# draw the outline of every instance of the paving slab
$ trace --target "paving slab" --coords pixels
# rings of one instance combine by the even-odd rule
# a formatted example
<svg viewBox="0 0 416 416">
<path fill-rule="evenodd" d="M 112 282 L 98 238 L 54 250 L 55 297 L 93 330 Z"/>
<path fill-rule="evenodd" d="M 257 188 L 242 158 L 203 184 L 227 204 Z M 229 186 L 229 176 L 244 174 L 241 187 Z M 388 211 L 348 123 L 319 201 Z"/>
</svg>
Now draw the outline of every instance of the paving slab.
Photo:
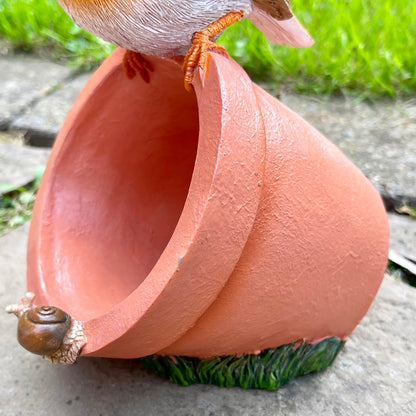
<svg viewBox="0 0 416 416">
<path fill-rule="evenodd" d="M 332 97 L 327 99 L 289 94 L 282 94 L 280 99 L 291 108 L 301 115 L 333 142 L 355 163 L 372 182 L 383 196 L 389 207 L 406 205 L 416 207 L 416 100 L 381 100 L 371 102 L 355 100 L 351 98 L 342 98 Z"/>
<path fill-rule="evenodd" d="M 28 106 L 32 103 L 48 94 L 61 83 L 70 75 L 71 71 L 68 67 L 26 55 L 17 55 L 13 56 L 0 56 L 0 129 L 4 129 Z"/>
<path fill-rule="evenodd" d="M 388 217 L 390 229 L 390 248 L 410 260 L 416 263 L 416 219 L 406 215 L 400 215 L 389 212 Z"/>
<path fill-rule="evenodd" d="M 37 102 L 34 106 L 26 108 L 24 112 L 11 123 L 11 127 L 13 128 L 27 131 L 26 138 L 31 145 L 40 146 L 52 146 L 54 140 L 77 96 L 91 75 L 91 73 L 80 75 L 69 81 L 61 88 L 53 92 Z"/>
<path fill-rule="evenodd" d="M 286 415 L 312 416 L 321 415 L 329 416 L 392 415 L 408 416 L 416 414 L 416 403 L 414 389 L 416 382 L 416 326 L 413 321 L 416 314 L 416 289 L 386 276 L 377 297 L 368 314 L 349 338 L 344 349 L 331 367 L 322 373 L 301 377 L 275 392 L 197 385 L 182 387 L 160 378 L 145 369 L 135 360 L 80 358 L 76 364 L 71 366 L 55 366 L 27 352 L 16 344 L 16 318 L 0 312 L 0 328 L 2 335 L 0 342 L 0 416 L 92 415 L 201 416 L 247 416 L 254 415 L 269 416 Z M 25 250 L 28 228 L 28 224 L 0 238 L 0 306 L 15 303 L 25 291 Z"/>
<path fill-rule="evenodd" d="M 14 187 L 22 186 L 34 180 L 36 167 L 40 165 L 45 165 L 50 154 L 50 149 L 43 149 L 24 146 L 18 144 L 0 141 L 0 184 L 10 184 Z"/>
</svg>

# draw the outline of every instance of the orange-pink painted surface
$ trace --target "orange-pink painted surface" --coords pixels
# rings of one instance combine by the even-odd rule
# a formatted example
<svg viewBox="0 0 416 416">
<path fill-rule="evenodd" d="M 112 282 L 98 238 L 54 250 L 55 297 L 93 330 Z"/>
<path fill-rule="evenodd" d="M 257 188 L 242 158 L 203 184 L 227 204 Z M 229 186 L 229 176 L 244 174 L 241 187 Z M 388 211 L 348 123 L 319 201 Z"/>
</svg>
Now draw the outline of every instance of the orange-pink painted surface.
<svg viewBox="0 0 416 416">
<path fill-rule="evenodd" d="M 248 353 L 304 339 L 313 341 L 330 336 L 345 338 L 364 316 L 377 292 L 387 261 L 388 239 L 387 219 L 379 194 L 364 176 L 339 150 L 299 116 L 251 82 L 243 70 L 231 59 L 213 53 L 204 87 L 196 80 L 194 95 L 185 91 L 180 65 L 176 61 L 149 57 L 155 69 L 149 85 L 139 79 L 127 80 L 122 68 L 123 49 L 118 49 L 94 74 L 76 101 L 56 141 L 36 202 L 29 240 L 28 265 L 28 289 L 36 293 L 35 304 L 54 304 L 85 324 L 88 340 L 82 355 L 129 358 L 155 353 L 204 357 L 209 356 Z"/>
</svg>

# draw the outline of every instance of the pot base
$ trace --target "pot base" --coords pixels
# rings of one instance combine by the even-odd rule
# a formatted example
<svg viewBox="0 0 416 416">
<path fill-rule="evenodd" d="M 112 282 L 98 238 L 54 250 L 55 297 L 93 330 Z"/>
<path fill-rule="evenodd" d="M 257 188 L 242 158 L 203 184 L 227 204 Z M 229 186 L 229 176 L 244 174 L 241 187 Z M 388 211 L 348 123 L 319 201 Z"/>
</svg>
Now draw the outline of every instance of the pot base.
<svg viewBox="0 0 416 416">
<path fill-rule="evenodd" d="M 324 370 L 331 365 L 346 342 L 335 337 L 331 337 L 314 344 L 306 342 L 285 344 L 277 348 L 269 348 L 258 354 L 249 354 L 241 356 L 234 355 L 201 359 L 197 358 L 180 356 L 176 357 L 152 355 L 139 359 L 145 367 L 154 371 L 159 375 L 183 386 L 187 386 L 195 383 L 216 385 L 222 387 L 240 387 L 248 389 L 257 389 L 276 390 L 294 378 L 303 375 Z"/>
</svg>

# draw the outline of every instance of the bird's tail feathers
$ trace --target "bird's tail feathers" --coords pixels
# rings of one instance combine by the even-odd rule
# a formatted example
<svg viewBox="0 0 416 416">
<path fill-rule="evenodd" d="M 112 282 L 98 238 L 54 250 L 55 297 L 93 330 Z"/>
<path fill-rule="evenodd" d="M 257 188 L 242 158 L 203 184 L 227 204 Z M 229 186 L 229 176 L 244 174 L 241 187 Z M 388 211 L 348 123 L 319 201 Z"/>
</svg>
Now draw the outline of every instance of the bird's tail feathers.
<svg viewBox="0 0 416 416">
<path fill-rule="evenodd" d="M 295 16 L 293 16 L 286 20 L 279 20 L 274 18 L 269 14 L 263 10 L 255 6 L 248 17 L 258 29 L 260 29 L 268 39 L 270 41 L 277 44 L 286 45 L 296 47 L 307 47 L 313 45 L 314 41 Z"/>
</svg>

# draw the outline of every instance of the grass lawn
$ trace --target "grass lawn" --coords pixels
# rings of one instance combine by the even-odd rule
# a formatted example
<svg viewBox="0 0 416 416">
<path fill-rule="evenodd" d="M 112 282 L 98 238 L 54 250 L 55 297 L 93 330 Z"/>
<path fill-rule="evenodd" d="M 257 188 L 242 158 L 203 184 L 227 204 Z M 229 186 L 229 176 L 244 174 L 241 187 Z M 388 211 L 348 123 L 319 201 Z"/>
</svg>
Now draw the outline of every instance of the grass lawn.
<svg viewBox="0 0 416 416">
<path fill-rule="evenodd" d="M 25 186 L 17 187 L 10 184 L 1 182 L 0 185 L 0 235 L 1 235 L 20 225 L 21 225 L 31 218 L 36 195 L 45 166 L 38 166 L 35 171 L 35 180 Z"/>
<path fill-rule="evenodd" d="M 329 93 L 340 90 L 365 97 L 414 95 L 416 91 L 416 2 L 412 0 L 395 1 L 391 0 L 377 1 L 371 0 L 292 0 L 294 10 L 316 41 L 312 48 L 300 49 L 270 45 L 259 31 L 248 21 L 237 23 L 227 30 L 220 39 L 231 55 L 237 59 L 256 80 L 267 80 L 277 84 L 285 84 L 298 91 L 309 93 Z M 78 28 L 65 14 L 54 0 L 0 0 L 0 40 L 12 49 L 50 54 L 54 57 L 67 59 L 76 67 L 89 69 L 110 53 L 113 47 Z"/>
</svg>

